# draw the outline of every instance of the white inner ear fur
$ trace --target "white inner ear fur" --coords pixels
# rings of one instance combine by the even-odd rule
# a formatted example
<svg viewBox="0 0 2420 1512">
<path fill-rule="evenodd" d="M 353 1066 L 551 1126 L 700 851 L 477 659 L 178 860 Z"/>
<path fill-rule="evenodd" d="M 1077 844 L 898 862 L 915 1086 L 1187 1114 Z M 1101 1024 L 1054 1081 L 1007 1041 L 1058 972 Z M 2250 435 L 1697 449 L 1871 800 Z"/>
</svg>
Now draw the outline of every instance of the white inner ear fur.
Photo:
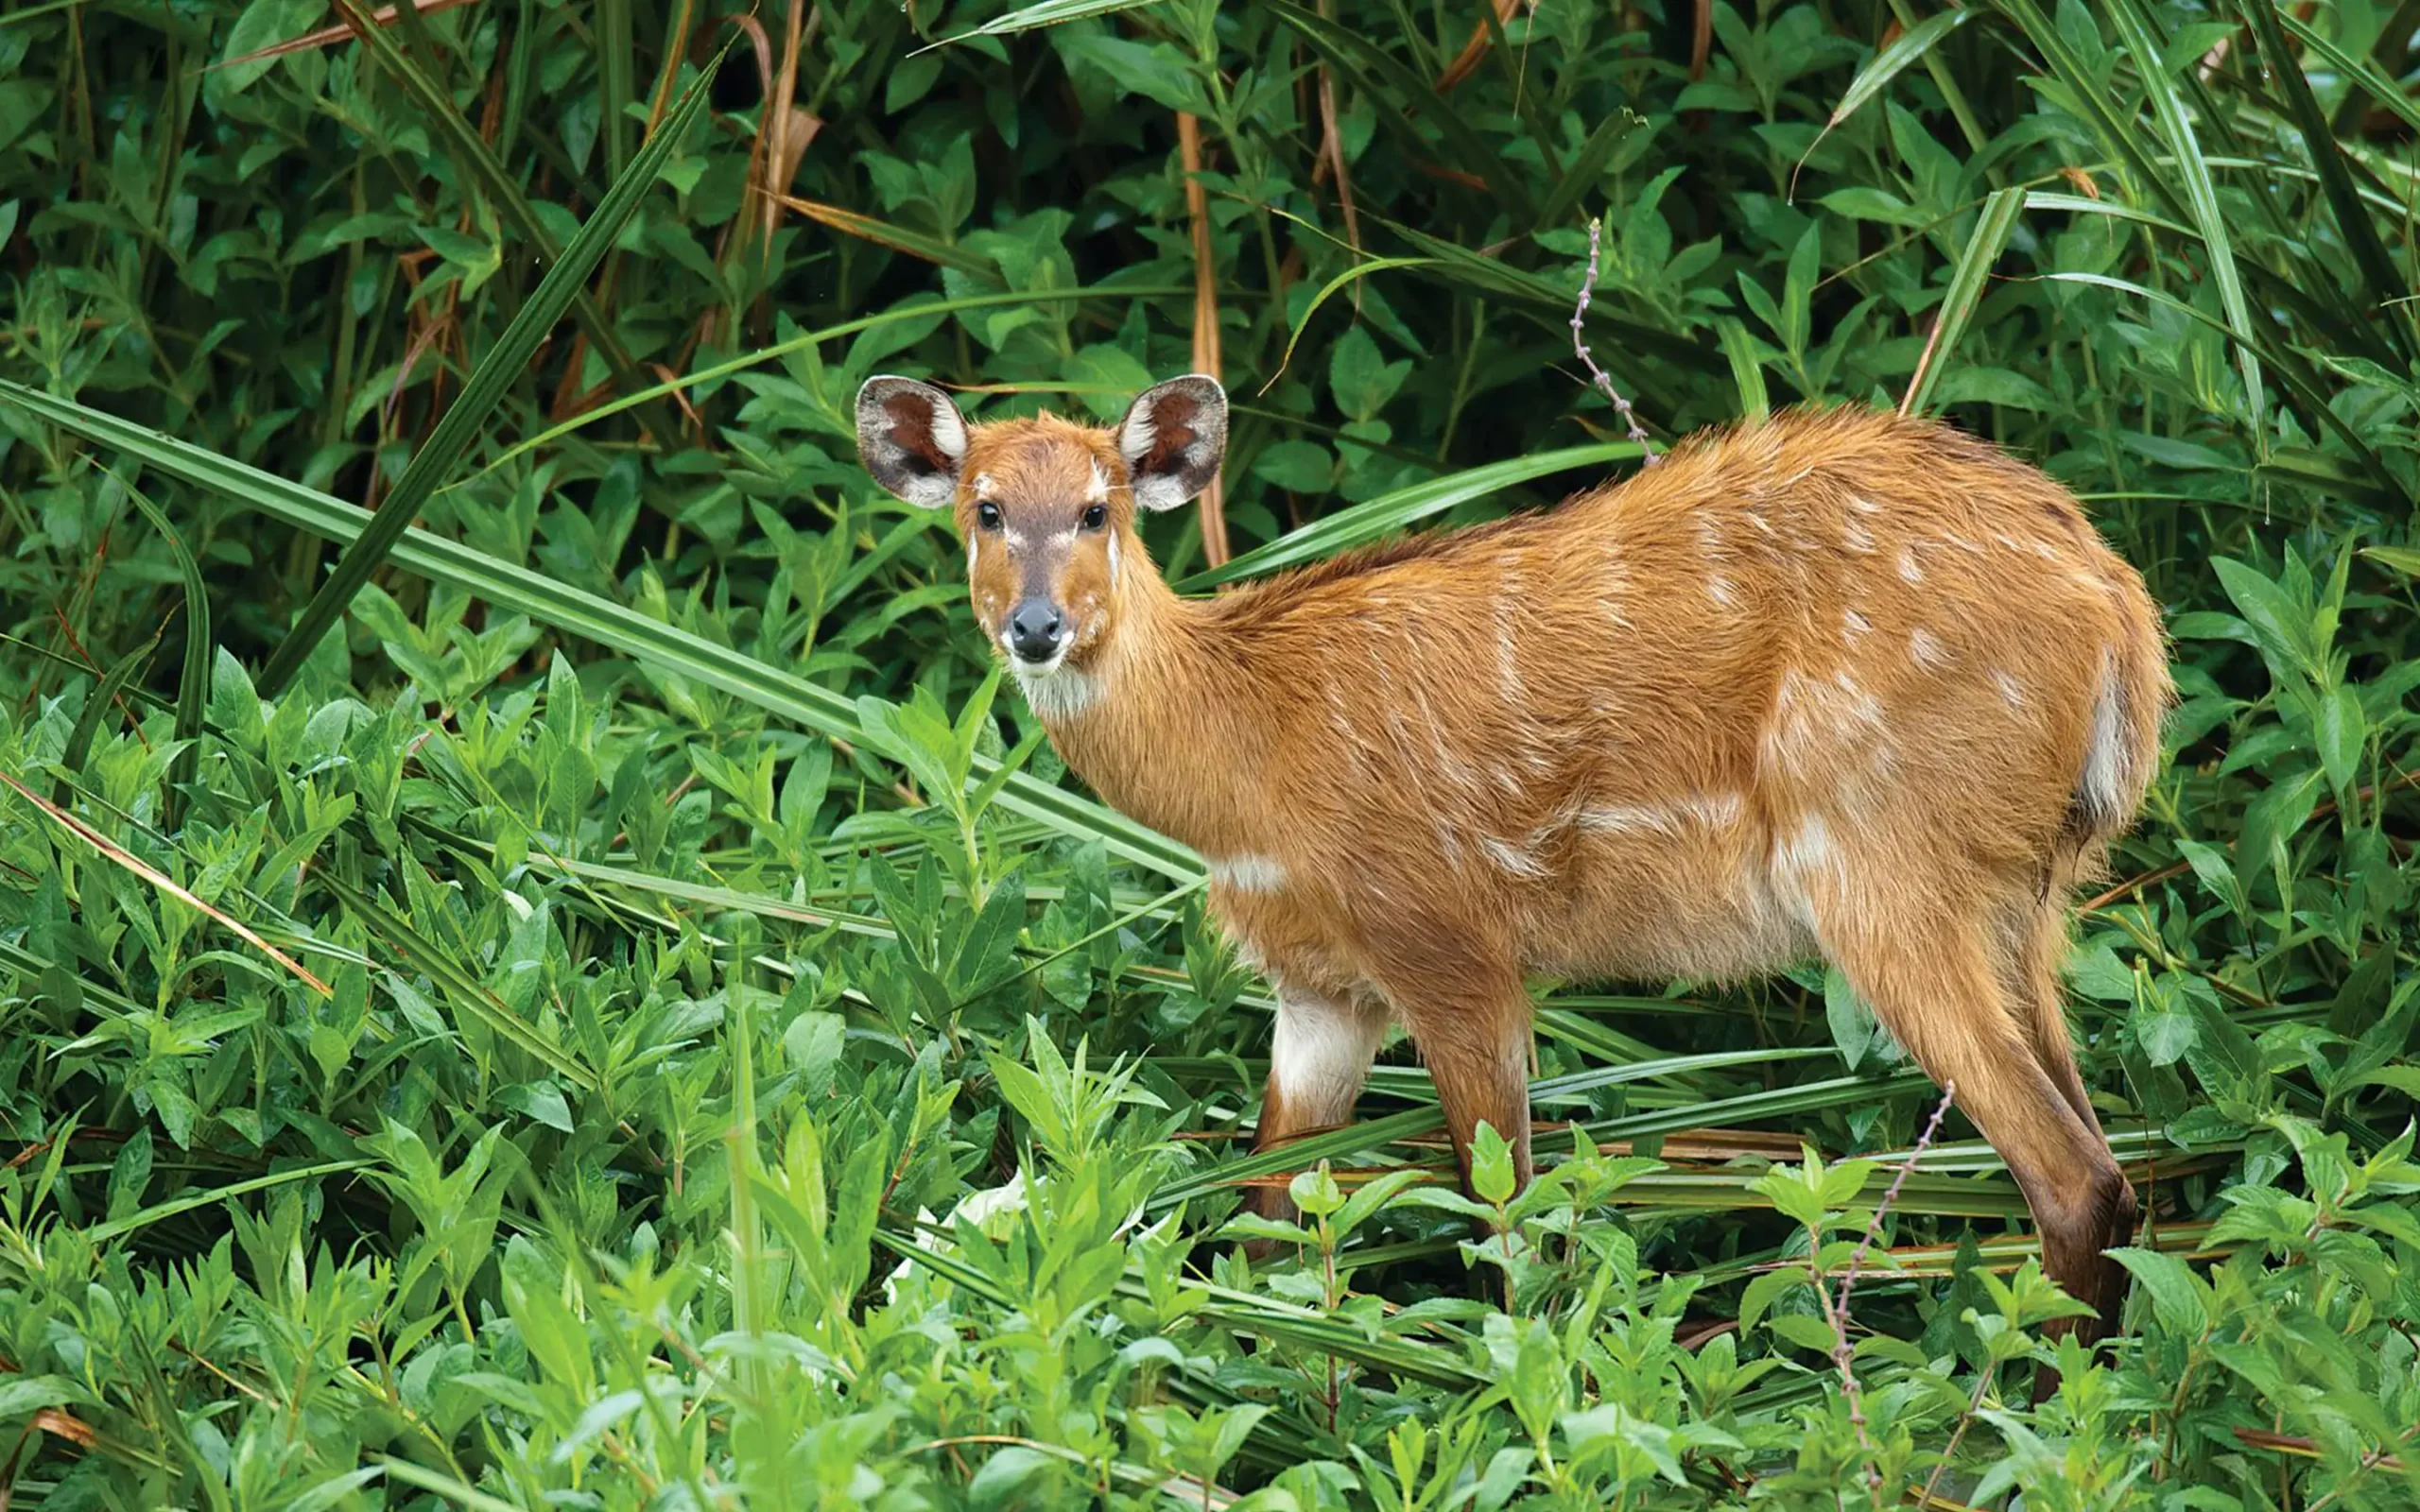
<svg viewBox="0 0 2420 1512">
<path fill-rule="evenodd" d="M 944 473 L 931 472 L 908 474 L 899 486 L 899 494 L 904 501 L 922 507 L 936 508 L 948 505 L 954 499 L 957 485 L 954 476 Z"/>
<path fill-rule="evenodd" d="M 952 465 L 949 473 L 928 473 L 912 476 L 901 494 L 909 503 L 925 507 L 940 507 L 952 502 L 957 490 L 956 467 L 962 460 L 969 441 L 965 424 L 953 404 L 937 392 L 925 397 L 929 419 L 929 433 L 935 447 L 947 456 Z"/>
<path fill-rule="evenodd" d="M 936 400 L 930 407 L 930 433 L 936 446 L 955 462 L 962 460 L 967 447 L 968 438 L 962 419 L 951 404 Z"/>
<path fill-rule="evenodd" d="M 1186 502 L 1191 495 L 1181 477 L 1172 474 L 1154 473 L 1139 475 L 1132 488 L 1136 505 L 1142 508 L 1154 511 L 1171 509 Z"/>
<path fill-rule="evenodd" d="M 1121 427 L 1118 438 L 1119 449 L 1131 471 L 1149 454 L 1156 438 L 1156 423 L 1146 405 L 1136 405 Z"/>
<path fill-rule="evenodd" d="M 1131 491 L 1136 507 L 1150 511 L 1167 510 L 1184 503 L 1189 495 L 1178 475 L 1139 472 L 1143 459 L 1150 453 L 1156 441 L 1158 428 L 1151 404 L 1145 403 L 1136 404 L 1121 427 L 1118 438 L 1119 450 L 1128 464 L 1132 479 Z"/>
</svg>

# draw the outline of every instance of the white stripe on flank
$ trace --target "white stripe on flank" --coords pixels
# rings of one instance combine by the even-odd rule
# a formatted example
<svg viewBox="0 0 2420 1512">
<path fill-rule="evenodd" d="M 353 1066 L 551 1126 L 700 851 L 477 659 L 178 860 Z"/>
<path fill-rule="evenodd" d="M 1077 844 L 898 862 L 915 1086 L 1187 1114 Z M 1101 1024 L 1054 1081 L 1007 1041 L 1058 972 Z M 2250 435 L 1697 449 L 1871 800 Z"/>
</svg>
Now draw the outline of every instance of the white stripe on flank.
<svg viewBox="0 0 2420 1512">
<path fill-rule="evenodd" d="M 1207 865 L 1211 880 L 1244 892 L 1273 892 L 1281 890 L 1285 885 L 1287 873 L 1282 864 L 1270 857 L 1248 853 L 1229 857 L 1208 858 Z"/>
<path fill-rule="evenodd" d="M 1495 836 L 1483 836 L 1480 841 L 1481 848 L 1495 866 L 1509 874 L 1530 880 L 1540 880 L 1547 875 L 1547 869 L 1538 858 Z"/>
<path fill-rule="evenodd" d="M 1665 803 L 1590 806 L 1580 811 L 1576 826 L 1583 832 L 1601 833 L 1655 833 L 1677 836 L 1685 823 L 1718 827 L 1735 821 L 1741 809 L 1741 798 L 1737 792 L 1712 795 L 1689 795 Z"/>
</svg>

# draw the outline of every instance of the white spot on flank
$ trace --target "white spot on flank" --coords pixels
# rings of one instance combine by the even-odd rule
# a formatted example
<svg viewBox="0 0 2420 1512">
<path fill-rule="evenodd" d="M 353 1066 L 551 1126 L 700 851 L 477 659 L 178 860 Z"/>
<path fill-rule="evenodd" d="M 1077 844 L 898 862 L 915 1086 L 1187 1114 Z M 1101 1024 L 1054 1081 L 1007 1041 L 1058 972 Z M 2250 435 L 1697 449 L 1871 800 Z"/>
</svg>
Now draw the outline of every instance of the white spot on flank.
<svg viewBox="0 0 2420 1512">
<path fill-rule="evenodd" d="M 1090 463 L 1090 478 L 1084 498 L 1087 503 L 1100 503 L 1108 500 L 1110 490 L 1109 480 L 1097 459 Z"/>
<path fill-rule="evenodd" d="M 1709 558 L 1720 557 L 1723 550 L 1723 539 L 1719 521 L 1710 513 L 1701 513 L 1697 522 L 1702 546 Z"/>
<path fill-rule="evenodd" d="M 1253 854 L 1242 854 L 1229 857 L 1208 858 L 1208 872 L 1213 881 L 1243 892 L 1275 892 L 1284 888 L 1287 873 L 1282 864 L 1270 857 Z"/>
<path fill-rule="evenodd" d="M 1972 554 L 1980 555 L 1985 554 L 1985 547 L 1954 533 L 1945 532 L 1942 539 L 1949 543 Z"/>
<path fill-rule="evenodd" d="M 2037 556 L 2046 560 L 2054 561 L 2059 558 L 2059 554 L 2054 546 L 2047 541 L 2032 541 L 2032 549 Z"/>
<path fill-rule="evenodd" d="M 1734 605 L 1733 585 L 1727 576 L 1717 575 L 1709 578 L 1706 592 L 1716 604 L 1726 609 Z"/>
<path fill-rule="evenodd" d="M 1880 506 L 1874 502 L 1860 497 L 1851 496 L 1848 501 L 1849 507 L 1858 512 L 1869 514 L 1879 513 Z"/>
<path fill-rule="evenodd" d="M 1882 712 L 1878 699 L 1863 691 L 1844 668 L 1836 673 L 1835 680 L 1847 701 L 1842 711 L 1843 719 L 1877 728 L 1882 722 Z"/>
<path fill-rule="evenodd" d="M 1628 591 L 1630 576 L 1627 565 L 1616 547 L 1608 546 L 1603 564 L 1605 585 L 1599 594 L 1599 602 L 1609 621 L 1616 626 L 1628 628 L 1631 623 L 1622 610 L 1623 599 Z"/>
<path fill-rule="evenodd" d="M 1874 539 L 1870 531 L 1858 521 L 1852 519 L 1845 524 L 1843 534 L 1844 544 L 1849 551 L 1861 554 L 1871 554 L 1875 548 Z"/>
<path fill-rule="evenodd" d="M 1821 880 L 1837 884 L 1842 877 L 1839 854 L 1823 816 L 1816 814 L 1806 815 L 1796 831 L 1779 841 L 1772 854 L 1772 867 L 1795 897 L 1802 921 L 1812 925 L 1811 884 Z"/>
<path fill-rule="evenodd" d="M 1869 618 L 1856 609 L 1849 609 L 1843 612 L 1843 640 L 1852 644 L 1873 628 Z"/>
<path fill-rule="evenodd" d="M 1998 692 L 2004 702 L 2013 710 L 2022 709 L 2024 702 L 2024 691 L 2022 685 L 2005 670 L 1995 670 L 1992 675 Z"/>
<path fill-rule="evenodd" d="M 1509 874 L 1531 880 L 1544 879 L 1547 874 L 1547 868 L 1536 857 L 1495 836 L 1482 836 L 1480 845 L 1492 863 Z"/>
<path fill-rule="evenodd" d="M 1946 649 L 1938 639 L 1927 630 L 1920 627 L 1911 632 L 1910 638 L 1910 651 L 1911 658 L 1918 665 L 1930 669 L 1939 669 L 1947 663 L 1949 657 Z"/>
<path fill-rule="evenodd" d="M 1898 571 L 1903 579 L 1910 583 L 1922 582 L 1924 575 L 1918 563 L 1912 547 L 1902 547 L 1898 558 Z"/>
</svg>

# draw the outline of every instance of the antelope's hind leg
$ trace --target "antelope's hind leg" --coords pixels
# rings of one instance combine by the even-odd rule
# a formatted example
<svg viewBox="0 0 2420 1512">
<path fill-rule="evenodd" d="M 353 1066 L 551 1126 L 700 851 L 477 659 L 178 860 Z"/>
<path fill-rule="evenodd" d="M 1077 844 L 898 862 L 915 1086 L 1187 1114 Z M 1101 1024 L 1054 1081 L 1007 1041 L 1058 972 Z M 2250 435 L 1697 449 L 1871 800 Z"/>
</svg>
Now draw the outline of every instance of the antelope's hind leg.
<svg viewBox="0 0 2420 1512">
<path fill-rule="evenodd" d="M 2070 946 L 2065 904 L 2030 896 L 2014 910 L 2014 948 L 2003 969 L 2014 1018 L 2027 1035 L 2036 1059 L 2098 1143 L 2106 1151 L 2107 1140 L 2076 1063 L 2059 970 Z M 2100 1244 L 2104 1248 L 2123 1246 L 2134 1241 L 2139 1206 L 2131 1182 L 2121 1179 L 2111 1197 Z M 2102 1332 L 2116 1332 L 2125 1291 L 2125 1273 L 2113 1263 L 2100 1267 L 2099 1295 L 2076 1292 L 2078 1298 L 2096 1306 Z"/>
<path fill-rule="evenodd" d="M 2072 1296 L 2098 1310 L 2095 1317 L 2057 1320 L 2044 1331 L 2053 1336 L 2072 1329 L 2087 1343 L 2115 1323 L 2125 1273 L 2102 1254 L 2120 1214 L 2134 1204 L 2132 1191 L 2099 1128 L 2079 1112 L 2036 1044 L 2031 1006 L 2010 1003 L 1984 942 L 1983 911 L 1948 907 L 1948 897 L 1911 887 L 1901 896 L 1926 897 L 1936 905 L 1930 914 L 1887 920 L 1875 911 L 1815 900 L 1818 935 L 1825 954 L 1867 1000 L 1881 1022 L 1938 1083 L 1955 1085 L 1955 1101 L 2006 1161 L 2034 1215 L 2046 1271 Z"/>
</svg>

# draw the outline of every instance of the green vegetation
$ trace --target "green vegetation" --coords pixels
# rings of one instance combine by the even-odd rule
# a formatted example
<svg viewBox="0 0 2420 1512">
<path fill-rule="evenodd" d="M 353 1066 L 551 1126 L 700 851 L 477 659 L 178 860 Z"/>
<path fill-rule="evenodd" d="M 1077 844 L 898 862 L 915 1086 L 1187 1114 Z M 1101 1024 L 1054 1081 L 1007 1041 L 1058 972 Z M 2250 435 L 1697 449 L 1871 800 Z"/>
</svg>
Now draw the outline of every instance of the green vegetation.
<svg viewBox="0 0 2420 1512">
<path fill-rule="evenodd" d="M 2420 1163 L 2413 1162 L 2415 727 L 2420 5 L 1893 0 L 954 4 L 497 0 L 377 13 L 360 0 L 23 0 L 0 17 L 0 1507 L 213 1509 L 1149 1506 L 1452 1509 L 1706 1505 L 2389 1509 L 2420 1500 Z M 856 464 L 850 398 L 873 370 L 929 373 L 989 416 L 1046 404 L 1105 418 L 1212 334 L 1237 408 L 1221 525 L 1239 576 L 1392 531 L 1545 504 L 1636 458 L 1568 330 L 1594 215 L 1605 225 L 1589 345 L 1655 439 L 1805 399 L 1940 409 L 2066 479 L 2169 608 L 2184 700 L 2142 828 L 2082 925 L 2073 978 L 2085 1070 L 2146 1203 L 2127 1332 L 2090 1362 L 2037 1344 L 2064 1305 L 2033 1266 L 2019 1194 L 1954 1110 L 1912 1174 L 1902 1171 L 1937 1094 L 1820 972 L 1736 991 L 1652 982 L 1557 988 L 1539 1014 L 1541 1181 L 1480 1244 L 1452 1191 L 1426 1076 L 1392 1050 L 1352 1128 L 1249 1159 L 1270 1004 L 1202 923 L 1192 859 L 1080 795 L 981 655 L 947 524 L 883 499 Z M 1242 1180 L 1295 1174 L 1308 1240 L 1249 1268 L 1220 1237 Z M 1170 574 L 1204 589 L 1220 544 L 1191 510 L 1151 527 Z M 2058 1396 L 2028 1405 L 2035 1354 L 2065 1370 Z"/>
</svg>

